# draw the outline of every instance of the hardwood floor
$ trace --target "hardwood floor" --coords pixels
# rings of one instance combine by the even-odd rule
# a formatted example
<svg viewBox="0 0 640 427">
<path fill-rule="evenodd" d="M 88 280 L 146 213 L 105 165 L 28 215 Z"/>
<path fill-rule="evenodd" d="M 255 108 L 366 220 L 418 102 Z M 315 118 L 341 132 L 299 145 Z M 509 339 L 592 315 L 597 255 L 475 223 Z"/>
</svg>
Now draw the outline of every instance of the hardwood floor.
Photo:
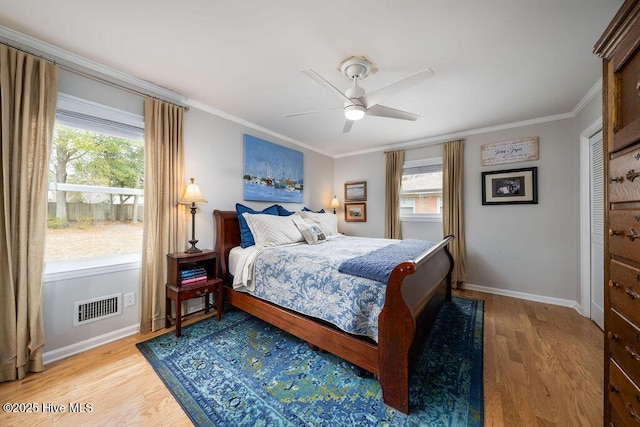
<svg viewBox="0 0 640 427">
<path fill-rule="evenodd" d="M 470 291 L 455 292 L 461 295 L 485 300 L 484 349 L 484 380 L 485 426 L 602 426 L 603 333 L 595 324 L 572 309 Z M 189 420 L 148 363 L 135 347 L 135 343 L 159 334 L 155 333 L 129 337 L 49 365 L 44 372 L 28 375 L 24 380 L 0 384 L 0 403 L 35 403 L 39 413 L 15 414 L 0 412 L 0 426 L 153 425 L 191 426 Z M 69 413 L 69 403 L 91 404 L 92 412 Z M 65 412 L 52 412 L 54 405 L 63 405 Z"/>
</svg>

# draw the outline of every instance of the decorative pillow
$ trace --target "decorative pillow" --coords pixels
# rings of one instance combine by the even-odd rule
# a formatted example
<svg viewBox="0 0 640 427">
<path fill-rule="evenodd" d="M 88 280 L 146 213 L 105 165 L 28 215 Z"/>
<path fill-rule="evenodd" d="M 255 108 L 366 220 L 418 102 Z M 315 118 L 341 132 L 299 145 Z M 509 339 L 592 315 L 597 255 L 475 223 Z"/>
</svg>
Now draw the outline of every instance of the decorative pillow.
<svg viewBox="0 0 640 427">
<path fill-rule="evenodd" d="M 294 243 L 303 242 L 304 238 L 290 217 L 277 216 L 271 215 L 243 213 L 242 215 L 246 220 L 255 240 L 255 246 L 260 249 L 264 247 L 277 246 Z"/>
<path fill-rule="evenodd" d="M 316 213 L 307 211 L 303 211 L 299 214 L 306 220 L 310 220 L 319 225 L 327 237 L 339 234 L 337 227 L 337 219 L 336 215 L 329 213 Z"/>
<path fill-rule="evenodd" d="M 236 203 L 236 210 L 238 217 L 240 229 L 241 241 L 241 247 L 246 248 L 255 244 L 254 238 L 250 229 L 245 219 L 242 215 L 244 213 L 256 214 L 259 213 L 271 215 L 278 215 L 277 205 L 273 205 L 268 207 L 261 211 L 257 211 L 251 208 L 238 203 Z"/>
<path fill-rule="evenodd" d="M 299 215 L 293 215 L 292 220 L 299 230 L 308 244 L 315 244 L 325 242 L 327 238 L 325 234 L 321 228 L 316 224 L 313 221 L 307 222 Z"/>
<path fill-rule="evenodd" d="M 325 213 L 324 209 L 322 209 L 318 211 L 314 211 L 306 207 L 303 207 L 302 211 L 309 212 L 321 213 Z"/>
<path fill-rule="evenodd" d="M 281 216 L 289 216 L 293 214 L 295 213 L 291 211 L 289 211 L 280 205 L 277 205 L 278 215 Z"/>
</svg>

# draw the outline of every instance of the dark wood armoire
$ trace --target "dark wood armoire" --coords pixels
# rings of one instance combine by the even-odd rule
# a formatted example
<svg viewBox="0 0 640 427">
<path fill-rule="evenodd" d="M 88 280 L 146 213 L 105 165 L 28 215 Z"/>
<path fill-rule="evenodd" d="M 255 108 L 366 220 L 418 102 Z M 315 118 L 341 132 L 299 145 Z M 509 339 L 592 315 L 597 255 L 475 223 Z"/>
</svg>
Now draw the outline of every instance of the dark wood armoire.
<svg viewBox="0 0 640 427">
<path fill-rule="evenodd" d="M 604 379 L 604 426 L 640 426 L 640 0 L 625 1 L 595 46 L 595 53 L 603 59 L 603 110 L 605 174 L 605 327 Z"/>
</svg>

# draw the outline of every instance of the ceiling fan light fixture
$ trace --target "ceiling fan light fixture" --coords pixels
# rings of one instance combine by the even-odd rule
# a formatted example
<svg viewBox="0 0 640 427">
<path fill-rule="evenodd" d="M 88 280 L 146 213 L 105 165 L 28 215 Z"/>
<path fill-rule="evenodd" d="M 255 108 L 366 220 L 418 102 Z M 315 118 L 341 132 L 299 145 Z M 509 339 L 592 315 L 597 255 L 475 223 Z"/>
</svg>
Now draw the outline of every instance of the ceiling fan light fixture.
<svg viewBox="0 0 640 427">
<path fill-rule="evenodd" d="M 362 119 L 365 115 L 366 110 L 364 106 L 358 105 L 350 105 L 344 108 L 345 119 L 350 120 L 354 121 Z"/>
</svg>

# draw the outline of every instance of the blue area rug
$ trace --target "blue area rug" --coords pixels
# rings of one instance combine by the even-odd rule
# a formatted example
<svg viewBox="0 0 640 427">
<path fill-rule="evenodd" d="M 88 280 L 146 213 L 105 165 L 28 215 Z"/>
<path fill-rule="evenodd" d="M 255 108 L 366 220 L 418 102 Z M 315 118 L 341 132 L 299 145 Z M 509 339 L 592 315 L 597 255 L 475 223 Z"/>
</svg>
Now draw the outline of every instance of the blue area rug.
<svg viewBox="0 0 640 427">
<path fill-rule="evenodd" d="M 184 327 L 180 339 L 171 332 L 136 345 L 196 426 L 357 426 L 378 425 L 401 426 L 483 426 L 482 344 L 483 340 L 483 301 L 454 297 L 452 302 L 445 302 L 417 362 L 410 384 L 410 415 L 405 415 L 383 404 L 380 385 L 375 379 L 358 377 L 350 364 L 332 355 L 313 351 L 302 341 L 239 310 L 226 311 L 221 322 L 211 318 Z"/>
</svg>

